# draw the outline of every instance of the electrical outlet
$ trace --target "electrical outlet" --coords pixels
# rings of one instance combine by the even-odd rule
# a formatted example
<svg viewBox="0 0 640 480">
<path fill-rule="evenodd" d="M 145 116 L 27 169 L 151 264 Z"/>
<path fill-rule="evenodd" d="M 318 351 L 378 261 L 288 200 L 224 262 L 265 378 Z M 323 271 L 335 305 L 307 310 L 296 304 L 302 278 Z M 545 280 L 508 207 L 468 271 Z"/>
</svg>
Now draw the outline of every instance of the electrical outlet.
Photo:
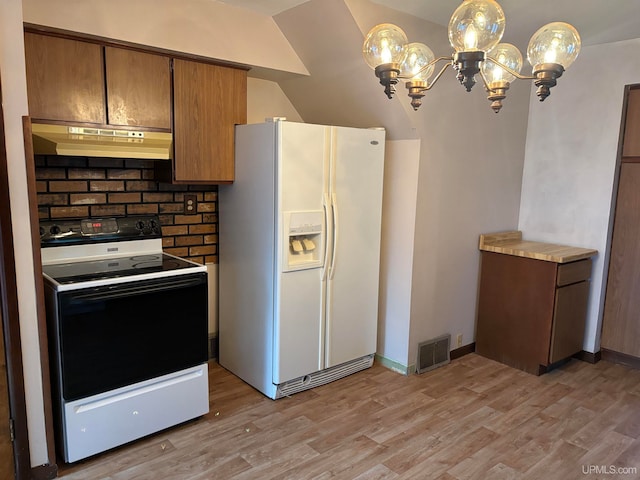
<svg viewBox="0 0 640 480">
<path fill-rule="evenodd" d="M 462 346 L 463 336 L 463 334 L 461 333 L 459 333 L 456 338 L 457 348 L 458 346 L 458 348 Z"/>
<path fill-rule="evenodd" d="M 186 215 L 197 214 L 197 194 L 184 194 L 184 214 Z"/>
</svg>

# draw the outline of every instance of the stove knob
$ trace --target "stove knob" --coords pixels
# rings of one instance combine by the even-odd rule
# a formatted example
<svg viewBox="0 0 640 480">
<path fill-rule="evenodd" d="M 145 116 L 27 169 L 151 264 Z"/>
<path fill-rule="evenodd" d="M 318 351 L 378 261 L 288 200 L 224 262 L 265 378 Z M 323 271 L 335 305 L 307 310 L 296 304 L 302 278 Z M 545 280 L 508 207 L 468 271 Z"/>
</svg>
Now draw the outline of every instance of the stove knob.
<svg viewBox="0 0 640 480">
<path fill-rule="evenodd" d="M 44 227 L 40 226 L 39 229 L 40 236 L 41 238 L 45 235 L 45 231 Z"/>
<path fill-rule="evenodd" d="M 144 222 L 140 221 L 137 221 L 136 224 L 136 228 L 139 230 L 143 230 L 145 226 Z"/>
<path fill-rule="evenodd" d="M 152 232 L 156 233 L 158 230 L 158 225 L 156 221 L 154 220 L 150 220 L 149 225 Z"/>
<path fill-rule="evenodd" d="M 54 225 L 50 227 L 50 234 L 55 235 L 56 235 L 60 234 L 61 230 L 59 226 L 55 225 Z"/>
</svg>

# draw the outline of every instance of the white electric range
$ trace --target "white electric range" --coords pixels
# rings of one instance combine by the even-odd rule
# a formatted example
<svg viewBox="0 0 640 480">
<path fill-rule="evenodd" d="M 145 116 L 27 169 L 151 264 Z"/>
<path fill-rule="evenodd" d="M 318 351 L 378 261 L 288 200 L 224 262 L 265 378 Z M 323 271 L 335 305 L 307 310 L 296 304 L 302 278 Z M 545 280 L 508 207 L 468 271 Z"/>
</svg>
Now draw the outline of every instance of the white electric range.
<svg viewBox="0 0 640 480">
<path fill-rule="evenodd" d="M 48 221 L 41 221 L 40 227 L 53 397 L 59 450 L 66 462 L 73 462 L 202 415 L 209 411 L 207 365 L 207 279 L 205 266 L 163 252 L 160 222 L 157 216 L 130 217 Z"/>
</svg>

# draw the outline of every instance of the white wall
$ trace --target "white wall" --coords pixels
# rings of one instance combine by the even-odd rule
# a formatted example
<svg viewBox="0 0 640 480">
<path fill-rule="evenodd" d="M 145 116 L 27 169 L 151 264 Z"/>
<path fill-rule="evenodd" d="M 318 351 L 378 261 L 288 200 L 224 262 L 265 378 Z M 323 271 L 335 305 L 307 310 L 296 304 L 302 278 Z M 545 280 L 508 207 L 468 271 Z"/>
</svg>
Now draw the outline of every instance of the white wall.
<svg viewBox="0 0 640 480">
<path fill-rule="evenodd" d="M 288 121 L 297 122 L 302 122 L 303 120 L 300 115 L 283 92 L 278 83 L 266 80 L 254 78 L 248 78 L 247 107 L 247 123 L 260 123 L 265 121 L 265 118 L 278 117 L 285 117 Z"/>
<path fill-rule="evenodd" d="M 408 361 L 411 365 L 416 359 L 418 343 L 448 333 L 452 336 L 452 348 L 457 349 L 456 336 L 462 334 L 462 346 L 475 342 L 475 330 L 479 261 L 478 240 L 481 233 L 512 229 L 517 226 L 527 120 L 529 84 L 514 84 L 501 112 L 496 115 L 490 108 L 480 84 L 469 94 L 453 78 L 447 76 L 429 93 L 434 96 L 421 107 L 424 123 L 420 129 L 422 140 L 413 277 L 412 323 Z"/>
<path fill-rule="evenodd" d="M 637 59 L 640 46 L 640 39 L 627 41 L 583 48 L 577 60 L 558 81 L 546 103 L 544 112 L 532 106 L 537 100 L 532 99 L 526 149 L 519 227 L 525 237 L 530 239 L 597 249 L 599 253 L 593 265 L 584 351 L 597 352 L 600 347 L 600 335 L 608 259 L 608 244 L 610 236 L 612 197 L 617 168 L 617 155 L 625 84 L 640 83 L 640 63 Z"/>
<path fill-rule="evenodd" d="M 411 111 L 405 95 L 399 95 L 396 101 L 403 102 L 414 123 L 415 134 L 421 141 L 412 278 L 411 325 L 406 363 L 410 367 L 415 363 L 418 343 L 449 333 L 453 336 L 451 348 L 456 349 L 456 335 L 463 334 L 462 346 L 475 342 L 475 329 L 479 262 L 478 239 L 481 233 L 515 228 L 517 224 L 530 94 L 529 82 L 514 82 L 499 114 L 492 112 L 482 84 L 476 85 L 471 92 L 466 92 L 456 79 L 454 71 L 448 70 L 423 99 L 423 104 L 417 112 Z M 422 41 L 430 45 L 437 56 L 449 53 L 446 27 L 431 26 L 427 33 L 416 22 L 402 25 L 411 41 Z"/>
<path fill-rule="evenodd" d="M 406 367 L 409 347 L 409 338 L 411 319 L 412 273 L 415 236 L 416 207 L 420 159 L 420 140 L 386 141 L 385 158 L 381 247 L 380 288 L 377 354 L 397 365 L 406 373 L 402 366 Z"/>
<path fill-rule="evenodd" d="M 46 445 L 41 367 L 40 363 L 37 316 L 30 227 L 22 122 L 22 117 L 28 113 L 23 40 L 22 9 L 21 0 L 5 0 L 0 3 L 0 69 L 3 97 L 4 122 L 8 167 L 12 222 L 14 241 L 16 272 L 25 386 L 25 396 L 29 434 L 31 466 L 49 463 Z"/>
</svg>

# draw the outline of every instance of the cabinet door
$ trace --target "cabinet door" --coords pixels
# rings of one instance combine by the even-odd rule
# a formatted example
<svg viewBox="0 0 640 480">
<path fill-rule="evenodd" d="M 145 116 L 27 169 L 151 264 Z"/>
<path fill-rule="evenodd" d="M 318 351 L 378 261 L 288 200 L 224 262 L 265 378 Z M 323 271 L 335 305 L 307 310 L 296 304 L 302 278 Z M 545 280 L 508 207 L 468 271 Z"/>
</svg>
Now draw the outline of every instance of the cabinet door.
<svg viewBox="0 0 640 480">
<path fill-rule="evenodd" d="M 640 87 L 629 91 L 627 103 L 627 110 L 625 126 L 625 131 L 623 139 L 623 156 L 631 156 L 640 157 Z"/>
<path fill-rule="evenodd" d="M 100 124 L 105 123 L 105 95 L 102 47 L 96 44 L 30 33 L 25 33 L 25 52 L 29 113 L 33 120 L 53 120 Z"/>
<path fill-rule="evenodd" d="M 572 356 L 582 350 L 583 344 L 589 292 L 589 282 L 584 281 L 558 288 L 556 294 L 549 363 L 555 362 Z"/>
<path fill-rule="evenodd" d="M 484 251 L 481 256 L 481 268 L 476 339 L 476 352 L 481 355 L 534 374 L 539 374 L 541 366 L 548 365 L 549 352 L 556 288 L 556 263 Z"/>
<path fill-rule="evenodd" d="M 174 59 L 173 69 L 174 77 L 174 141 L 175 145 L 173 178 L 175 182 L 231 183 L 234 179 L 234 125 L 246 123 L 246 71 L 237 69 L 178 59 Z"/>
<path fill-rule="evenodd" d="M 169 57 L 119 48 L 105 47 L 105 53 L 108 119 L 108 124 L 116 126 L 140 126 L 161 129 L 171 131 L 171 94 L 170 61 Z"/>
<path fill-rule="evenodd" d="M 640 295 L 640 249 L 637 242 L 640 237 L 640 163 L 622 163 L 620 174 L 614 223 L 604 310 L 601 346 L 606 349 L 625 354 L 640 357 L 640 303 L 638 299 Z"/>
</svg>

